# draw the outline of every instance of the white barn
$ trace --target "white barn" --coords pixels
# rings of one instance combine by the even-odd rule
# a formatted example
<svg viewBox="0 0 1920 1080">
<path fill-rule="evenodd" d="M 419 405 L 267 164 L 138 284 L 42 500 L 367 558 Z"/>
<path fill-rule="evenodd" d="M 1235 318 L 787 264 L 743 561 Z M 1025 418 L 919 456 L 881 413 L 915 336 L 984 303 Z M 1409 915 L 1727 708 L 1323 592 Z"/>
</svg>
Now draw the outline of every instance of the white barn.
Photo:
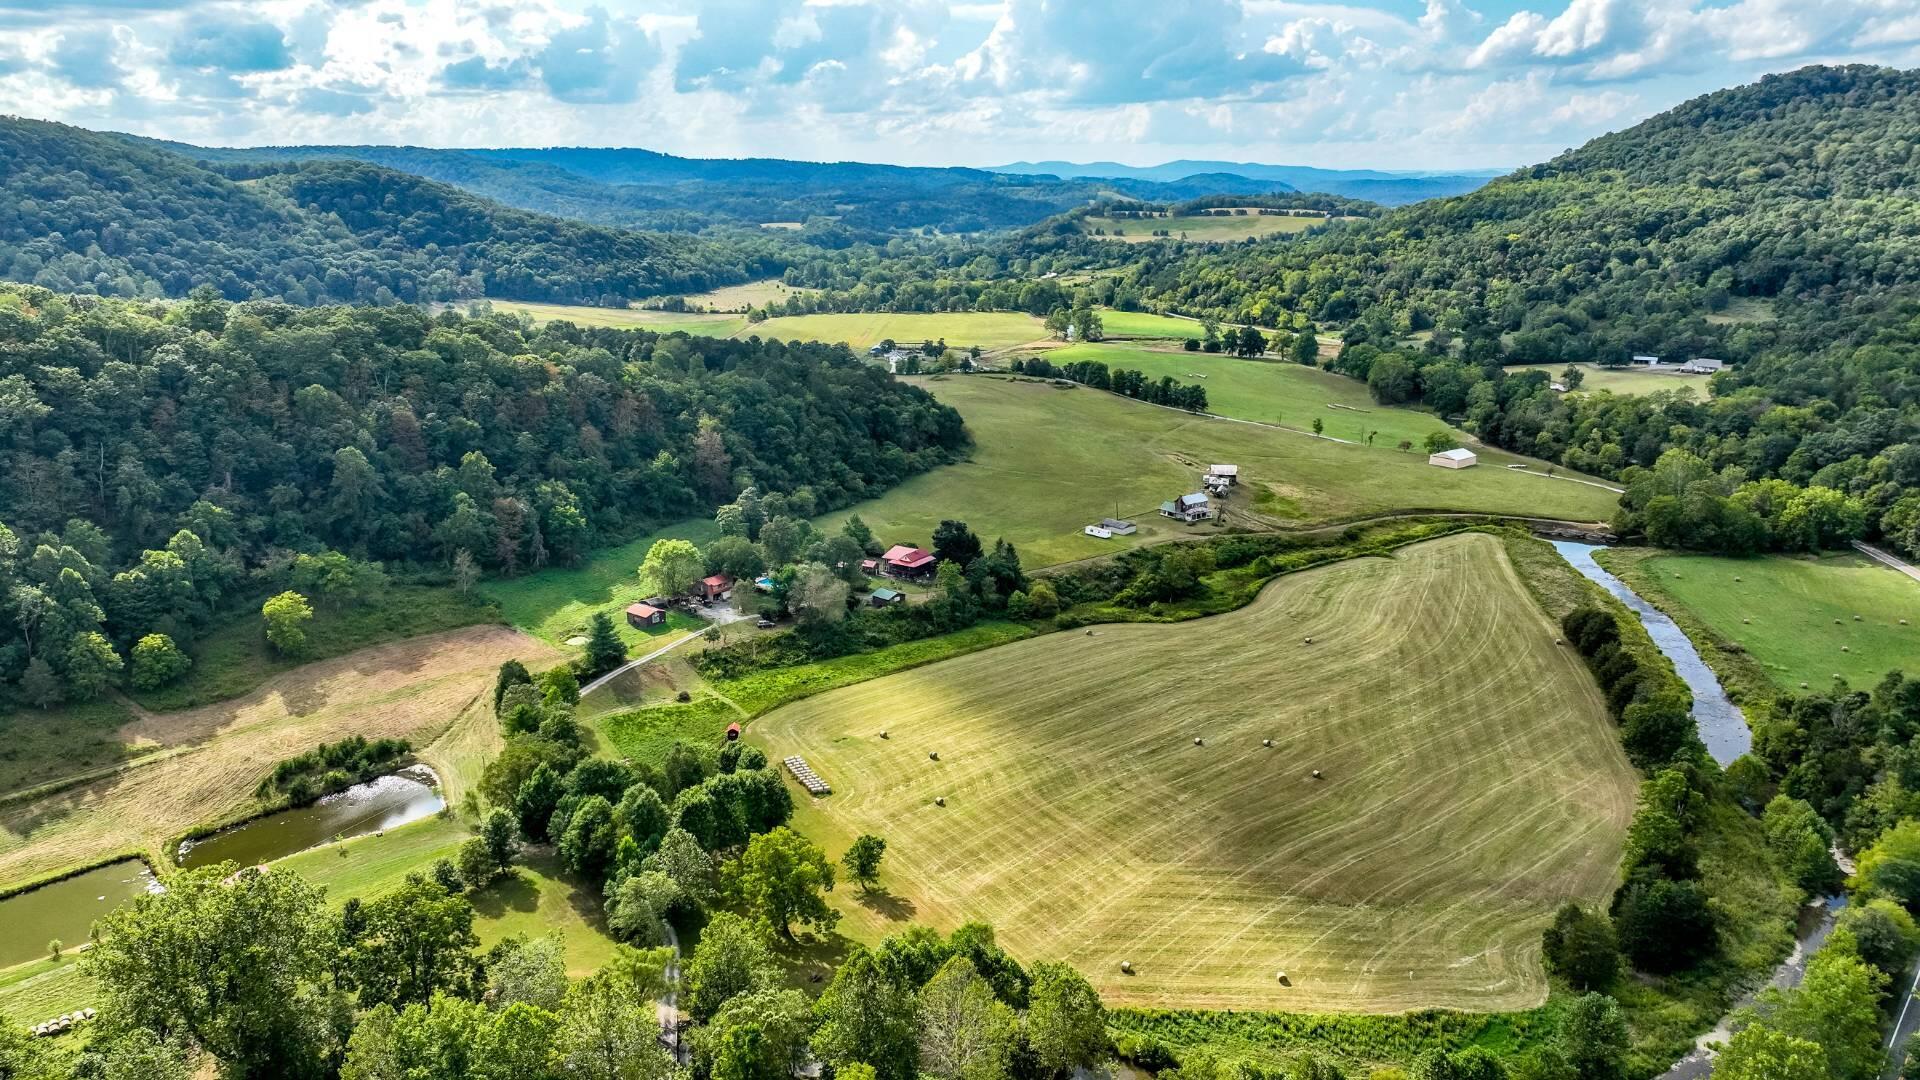
<svg viewBox="0 0 1920 1080">
<path fill-rule="evenodd" d="M 1477 455 L 1463 447 L 1430 454 L 1429 465 L 1452 469 L 1462 469 L 1471 467 L 1477 464 Z"/>
</svg>

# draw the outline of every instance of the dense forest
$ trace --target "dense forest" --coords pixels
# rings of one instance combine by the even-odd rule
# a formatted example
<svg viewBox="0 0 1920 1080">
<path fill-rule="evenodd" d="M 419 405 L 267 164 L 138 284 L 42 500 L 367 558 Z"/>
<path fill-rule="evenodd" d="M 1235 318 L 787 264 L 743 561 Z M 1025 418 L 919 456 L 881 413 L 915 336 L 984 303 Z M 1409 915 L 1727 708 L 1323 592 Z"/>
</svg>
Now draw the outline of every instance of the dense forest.
<svg viewBox="0 0 1920 1080">
<path fill-rule="evenodd" d="M 197 285 L 210 284 L 229 300 L 276 298 L 299 304 L 429 302 L 492 296 L 555 302 L 609 304 L 669 292 L 693 292 L 779 273 L 789 262 L 793 242 L 773 235 L 706 238 L 624 231 L 503 207 L 444 184 L 365 163 L 318 162 L 238 181 L 164 150 L 64 125 L 0 117 L 0 277 L 66 292 L 144 298 L 184 296 Z"/>
<path fill-rule="evenodd" d="M 754 484 L 785 492 L 803 517 L 847 504 L 963 453 L 969 440 L 957 413 L 836 346 L 690 338 L 549 324 L 536 333 L 505 317 L 471 319 L 409 307 L 304 309 L 277 303 L 226 304 L 203 290 L 187 303 L 164 305 L 72 298 L 29 288 L 0 294 L 0 662 L 0 686 L 15 685 L 34 668 L 33 686 L 82 697 L 98 690 L 147 634 L 187 640 L 217 612 L 245 569 L 331 549 L 355 560 L 478 567 L 506 573 L 571 561 L 596 543 L 651 523 L 705 514 Z"/>
</svg>

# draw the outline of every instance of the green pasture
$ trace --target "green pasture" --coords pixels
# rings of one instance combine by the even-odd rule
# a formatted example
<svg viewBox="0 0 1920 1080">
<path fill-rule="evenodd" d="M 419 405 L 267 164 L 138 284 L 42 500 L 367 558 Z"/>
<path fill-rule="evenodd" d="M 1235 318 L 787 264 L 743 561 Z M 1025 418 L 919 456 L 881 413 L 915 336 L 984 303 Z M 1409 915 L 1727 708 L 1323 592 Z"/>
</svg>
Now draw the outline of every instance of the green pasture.
<svg viewBox="0 0 1920 1080">
<path fill-rule="evenodd" d="M 927 340 L 945 340 L 950 347 L 963 350 L 977 344 L 987 350 L 1041 340 L 1048 336 L 1041 319 L 1019 312 L 875 313 L 830 313 L 777 317 L 754 325 L 746 332 L 765 338 L 843 342 L 857 350 L 864 350 L 886 339 L 916 343 Z"/>
<path fill-rule="evenodd" d="M 1311 228 L 1327 224 L 1328 219 L 1320 216 L 1260 215 L 1250 208 L 1245 216 L 1182 215 L 1147 219 L 1087 217 L 1082 229 L 1090 235 L 1096 228 L 1105 230 L 1105 238 L 1137 243 L 1166 238 L 1153 236 L 1154 230 L 1167 230 L 1172 238 L 1214 242 L 1232 242 L 1249 238 L 1303 232 Z"/>
<path fill-rule="evenodd" d="M 636 571 L 654 541 L 664 538 L 686 538 L 703 547 L 719 535 L 711 520 L 695 519 L 672 525 L 616 546 L 595 551 L 576 566 L 548 568 L 514 578 L 485 580 L 477 590 L 498 606 L 504 621 L 552 644 L 563 646 L 568 639 L 586 634 L 590 616 L 597 611 L 608 611 L 631 649 L 652 642 L 662 646 L 686 630 L 697 628 L 699 622 L 679 613 L 670 615 L 667 626 L 643 631 L 628 626 L 623 613 L 626 606 L 645 598 Z"/>
<path fill-rule="evenodd" d="M 494 299 L 489 301 L 496 311 L 529 315 L 538 323 L 559 319 L 586 326 L 649 330 L 661 333 L 683 332 L 699 336 L 728 337 L 747 326 L 747 318 L 737 314 L 667 312 L 632 308 L 612 308 L 578 305 L 561 305 Z"/>
<path fill-rule="evenodd" d="M 1643 367 L 1609 368 L 1587 363 L 1573 365 L 1583 372 L 1582 386 L 1575 393 L 1605 390 L 1618 394 L 1644 394 L 1663 390 L 1692 389 L 1697 398 L 1703 400 L 1711 396 L 1709 389 L 1710 375 L 1680 374 L 1673 370 L 1654 370 Z M 1507 368 L 1509 374 L 1537 370 L 1547 372 L 1557 381 L 1568 365 L 1528 365 Z"/>
</svg>

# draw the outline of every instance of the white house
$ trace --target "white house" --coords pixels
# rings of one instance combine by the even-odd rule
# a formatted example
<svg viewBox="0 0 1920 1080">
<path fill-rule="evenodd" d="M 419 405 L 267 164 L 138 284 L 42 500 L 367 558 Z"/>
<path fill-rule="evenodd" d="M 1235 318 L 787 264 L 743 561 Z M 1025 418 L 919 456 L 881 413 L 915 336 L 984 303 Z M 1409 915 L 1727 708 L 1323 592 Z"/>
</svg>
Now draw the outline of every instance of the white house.
<svg viewBox="0 0 1920 1080">
<path fill-rule="evenodd" d="M 1189 523 L 1206 519 L 1211 516 L 1211 508 L 1207 495 L 1200 493 L 1190 493 L 1162 504 L 1158 511 L 1164 516 Z"/>
<path fill-rule="evenodd" d="M 1471 467 L 1477 464 L 1477 456 L 1472 452 L 1464 448 L 1457 448 L 1429 455 L 1429 465 L 1452 469 L 1462 469 Z"/>
<path fill-rule="evenodd" d="M 1677 371 L 1688 374 L 1710 374 L 1720 371 L 1724 365 L 1722 360 L 1707 358 L 1695 358 L 1682 365 Z"/>
</svg>

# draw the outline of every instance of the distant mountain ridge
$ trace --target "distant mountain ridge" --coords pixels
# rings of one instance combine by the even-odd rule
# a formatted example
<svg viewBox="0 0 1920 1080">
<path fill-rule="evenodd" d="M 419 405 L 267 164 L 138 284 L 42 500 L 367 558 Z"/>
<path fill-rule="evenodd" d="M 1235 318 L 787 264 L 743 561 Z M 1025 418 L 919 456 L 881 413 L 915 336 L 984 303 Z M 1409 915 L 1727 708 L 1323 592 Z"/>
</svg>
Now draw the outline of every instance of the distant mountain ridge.
<svg viewBox="0 0 1920 1080">
<path fill-rule="evenodd" d="M 1228 175 L 1286 184 L 1291 190 L 1339 195 L 1393 205 L 1472 192 L 1509 169 L 1484 169 L 1445 171 L 1342 170 L 1303 166 L 1183 159 L 1152 166 L 1130 166 L 1108 161 L 1080 163 L 1066 161 L 1016 162 L 989 169 L 1000 174 L 1035 177 L 1050 176 L 1068 180 L 1094 178 L 1166 182 L 1199 174 Z"/>
</svg>

